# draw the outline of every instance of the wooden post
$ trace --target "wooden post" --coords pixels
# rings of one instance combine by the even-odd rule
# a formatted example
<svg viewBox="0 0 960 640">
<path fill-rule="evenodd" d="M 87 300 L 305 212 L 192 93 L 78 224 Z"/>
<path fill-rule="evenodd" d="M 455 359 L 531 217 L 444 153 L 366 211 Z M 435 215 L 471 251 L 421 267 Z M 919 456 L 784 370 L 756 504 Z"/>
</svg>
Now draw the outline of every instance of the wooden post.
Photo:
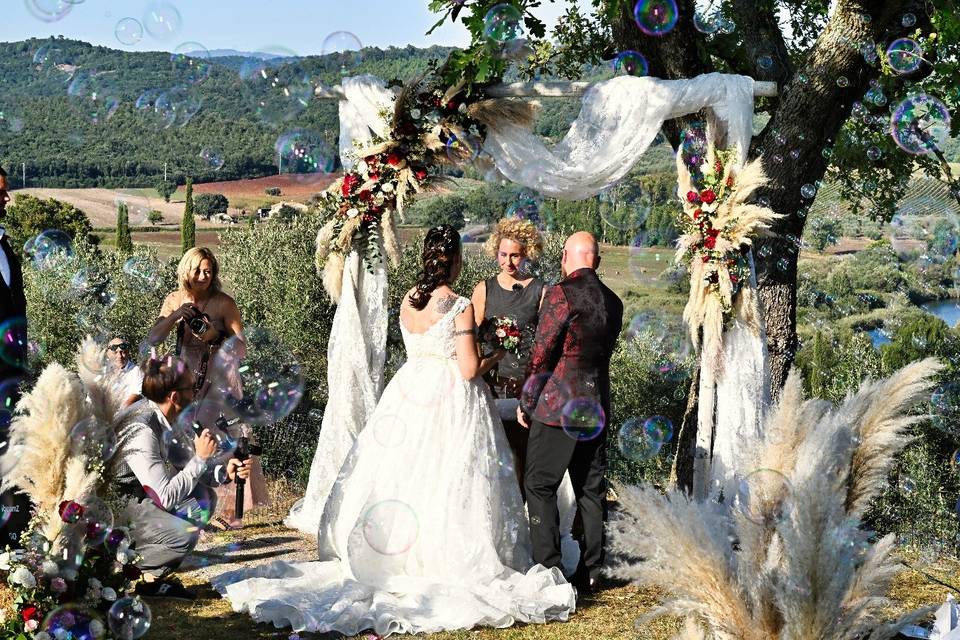
<svg viewBox="0 0 960 640">
<path fill-rule="evenodd" d="M 594 83 L 583 82 L 546 81 L 527 83 L 520 82 L 516 83 L 493 85 L 487 89 L 487 94 L 493 97 L 512 97 L 529 98 L 552 97 L 579 97 Z M 778 95 L 778 88 L 776 82 L 756 81 L 754 87 L 754 95 L 758 97 L 774 97 Z M 315 95 L 322 99 L 342 99 L 344 96 L 342 88 L 338 85 L 332 87 L 320 85 L 315 89 Z"/>
</svg>

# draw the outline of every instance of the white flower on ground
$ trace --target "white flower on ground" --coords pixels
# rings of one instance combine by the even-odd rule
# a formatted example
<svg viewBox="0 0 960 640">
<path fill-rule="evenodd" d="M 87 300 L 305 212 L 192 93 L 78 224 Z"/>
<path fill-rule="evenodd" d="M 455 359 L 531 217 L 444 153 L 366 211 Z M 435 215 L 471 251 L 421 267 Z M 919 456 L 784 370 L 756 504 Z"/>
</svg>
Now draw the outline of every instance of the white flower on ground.
<svg viewBox="0 0 960 640">
<path fill-rule="evenodd" d="M 117 600 L 117 593 L 113 588 L 107 587 L 102 589 L 102 598 L 107 601 L 111 602 Z"/>
<path fill-rule="evenodd" d="M 36 619 L 32 619 L 25 622 L 24 627 L 26 631 L 32 632 L 37 629 L 39 625 L 39 621 L 35 620 Z"/>
<path fill-rule="evenodd" d="M 44 575 L 48 577 L 53 577 L 59 574 L 59 568 L 56 562 L 54 562 L 51 560 L 44 560 L 41 568 Z"/>
<path fill-rule="evenodd" d="M 27 589 L 32 589 L 36 587 L 36 579 L 30 571 L 25 566 L 19 566 L 9 575 L 8 580 L 10 583 L 15 585 L 17 584 L 21 585 Z"/>
<path fill-rule="evenodd" d="M 89 624 L 89 629 L 94 638 L 98 638 L 103 636 L 105 631 L 104 625 L 97 619 L 92 619 Z"/>
<path fill-rule="evenodd" d="M 359 210 L 356 208 L 350 208 L 347 212 L 348 217 L 353 218 L 359 215 Z"/>
</svg>

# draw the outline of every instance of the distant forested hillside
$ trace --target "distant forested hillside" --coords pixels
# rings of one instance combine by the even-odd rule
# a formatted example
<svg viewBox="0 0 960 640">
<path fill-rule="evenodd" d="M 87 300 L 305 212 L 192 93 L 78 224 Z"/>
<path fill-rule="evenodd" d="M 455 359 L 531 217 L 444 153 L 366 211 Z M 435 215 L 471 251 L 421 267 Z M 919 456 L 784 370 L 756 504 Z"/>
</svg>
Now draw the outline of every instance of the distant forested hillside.
<svg viewBox="0 0 960 640">
<path fill-rule="evenodd" d="M 310 98 L 315 83 L 336 84 L 343 70 L 350 74 L 370 73 L 386 79 L 409 79 L 426 71 L 430 62 L 446 58 L 448 48 L 414 48 L 366 49 L 355 60 L 336 55 L 288 60 L 278 68 L 266 68 L 271 78 L 262 77 L 255 62 L 238 57 L 214 58 L 204 61 L 172 58 L 168 52 L 125 52 L 62 38 L 0 44 L 0 162 L 10 167 L 27 164 L 28 186 L 153 186 L 162 176 L 165 161 L 174 176 L 192 175 L 197 181 L 222 180 L 268 175 L 276 171 L 275 143 L 282 134 L 302 129 L 329 142 L 333 151 L 338 133 L 336 102 Z M 281 86 L 270 83 L 275 74 Z M 166 93 L 158 107 L 156 98 Z M 245 63 L 247 79 L 241 79 Z"/>
</svg>

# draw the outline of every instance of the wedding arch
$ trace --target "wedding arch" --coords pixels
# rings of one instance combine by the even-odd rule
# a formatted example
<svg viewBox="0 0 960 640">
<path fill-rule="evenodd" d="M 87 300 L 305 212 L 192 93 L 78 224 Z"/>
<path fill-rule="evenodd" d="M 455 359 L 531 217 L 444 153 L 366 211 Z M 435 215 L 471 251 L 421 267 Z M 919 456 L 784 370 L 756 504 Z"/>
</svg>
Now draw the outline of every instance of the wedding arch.
<svg viewBox="0 0 960 640">
<path fill-rule="evenodd" d="M 775 214 L 750 202 L 751 193 L 765 181 L 759 162 L 744 166 L 752 132 L 754 96 L 776 94 L 776 84 L 757 82 L 746 76 L 712 73 L 684 80 L 623 76 L 596 83 L 521 83 L 484 87 L 447 86 L 424 79 L 396 88 L 373 76 L 345 77 L 339 87 L 317 89 L 318 98 L 339 100 L 340 154 L 345 173 L 325 193 L 321 204 L 327 219 L 317 238 L 316 265 L 337 308 L 328 345 L 328 401 L 305 497 L 292 508 L 287 525 L 315 534 L 325 500 L 354 441 L 375 406 L 383 385 L 387 324 L 387 279 L 383 257 L 398 259 L 395 225 L 411 196 L 435 180 L 437 166 L 452 159 L 485 164 L 490 178 L 504 178 L 557 199 L 577 200 L 591 197 L 622 179 L 652 143 L 665 120 L 705 111 L 707 146 L 694 155 L 678 154 L 678 191 L 684 204 L 678 254 L 691 268 L 691 295 L 683 315 L 695 343 L 700 347 L 701 369 L 694 494 L 701 499 L 717 490 L 732 491 L 744 439 L 757 439 L 770 394 L 765 335 L 756 296 L 755 270 L 749 248 L 753 237 L 766 231 Z M 582 109 L 564 139 L 549 147 L 531 131 L 535 108 L 520 98 L 582 95 Z"/>
</svg>

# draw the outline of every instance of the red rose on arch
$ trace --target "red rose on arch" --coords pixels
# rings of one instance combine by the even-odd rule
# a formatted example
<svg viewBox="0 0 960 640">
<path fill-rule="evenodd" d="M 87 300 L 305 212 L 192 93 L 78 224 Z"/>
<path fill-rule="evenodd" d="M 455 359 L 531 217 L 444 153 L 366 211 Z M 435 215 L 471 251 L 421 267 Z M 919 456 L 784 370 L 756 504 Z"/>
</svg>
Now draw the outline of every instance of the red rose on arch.
<svg viewBox="0 0 960 640">
<path fill-rule="evenodd" d="M 395 167 L 399 165 L 401 161 L 401 159 L 399 155 L 393 153 L 389 153 L 385 161 L 391 166 Z"/>
<path fill-rule="evenodd" d="M 690 190 L 686 195 L 688 202 L 692 203 L 696 203 L 700 201 L 700 195 L 695 191 Z"/>
<path fill-rule="evenodd" d="M 694 220 L 698 220 L 702 214 L 702 210 L 698 208 L 693 213 L 693 218 Z"/>
<path fill-rule="evenodd" d="M 369 202 L 372 198 L 372 194 L 370 190 L 366 189 L 360 191 L 358 195 L 359 200 L 363 202 Z"/>
<path fill-rule="evenodd" d="M 354 174 L 348 174 L 344 176 L 341 188 L 341 193 L 343 197 L 348 197 L 356 186 L 360 183 L 359 177 Z"/>
<path fill-rule="evenodd" d="M 710 261 L 710 257 L 707 255 L 703 255 L 702 258 L 702 262 L 705 264 L 709 262 Z"/>
<path fill-rule="evenodd" d="M 379 173 L 369 173 L 369 180 L 376 182 L 380 179 Z"/>
<path fill-rule="evenodd" d="M 730 279 L 731 283 L 735 284 L 738 282 L 738 278 L 736 274 L 732 273 L 730 275 Z"/>
<path fill-rule="evenodd" d="M 426 169 L 422 168 L 415 169 L 415 176 L 417 180 L 423 180 L 427 177 L 428 173 Z"/>
<path fill-rule="evenodd" d="M 33 605 L 27 605 L 22 609 L 21 614 L 23 621 L 36 620 L 40 619 L 39 611 L 37 607 Z"/>
<path fill-rule="evenodd" d="M 706 189 L 708 190 L 703 191 L 700 195 L 701 200 L 706 204 L 710 204 L 714 202 L 716 198 L 716 194 L 710 189 Z"/>
<path fill-rule="evenodd" d="M 716 240 L 719 234 L 719 231 L 715 229 L 711 229 L 707 231 L 707 237 L 704 242 L 705 246 L 709 249 L 714 249 L 716 244 Z"/>
</svg>

